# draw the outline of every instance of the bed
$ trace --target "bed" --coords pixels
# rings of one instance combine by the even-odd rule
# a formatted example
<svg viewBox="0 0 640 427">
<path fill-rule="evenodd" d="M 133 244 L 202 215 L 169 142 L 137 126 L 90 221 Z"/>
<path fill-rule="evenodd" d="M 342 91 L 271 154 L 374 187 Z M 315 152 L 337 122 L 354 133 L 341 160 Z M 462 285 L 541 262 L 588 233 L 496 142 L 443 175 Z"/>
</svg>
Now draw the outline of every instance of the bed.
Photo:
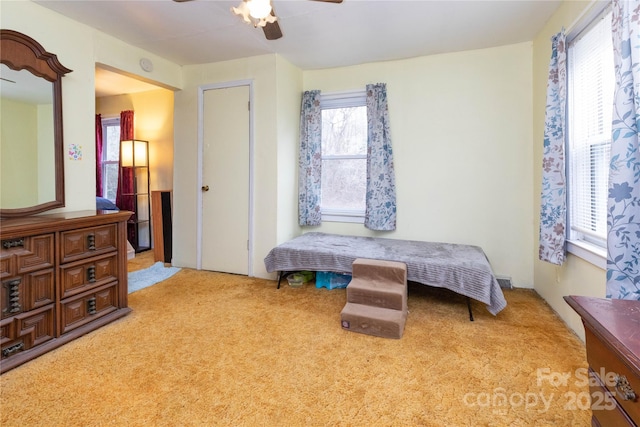
<svg viewBox="0 0 640 427">
<path fill-rule="evenodd" d="M 495 315 L 506 307 L 506 300 L 484 252 L 480 247 L 468 245 L 340 235 L 316 232 L 309 232 L 273 248 L 263 261 L 268 272 L 279 272 L 281 278 L 286 272 L 305 270 L 350 273 L 353 261 L 358 258 L 364 258 L 404 262 L 407 266 L 407 279 L 421 284 L 448 289 L 459 294 L 484 303 L 491 314 Z M 468 299 L 469 312 L 472 320 L 471 306 Z"/>
<path fill-rule="evenodd" d="M 109 200 L 105 198 L 96 196 L 96 210 L 119 210 L 115 204 Z"/>
</svg>

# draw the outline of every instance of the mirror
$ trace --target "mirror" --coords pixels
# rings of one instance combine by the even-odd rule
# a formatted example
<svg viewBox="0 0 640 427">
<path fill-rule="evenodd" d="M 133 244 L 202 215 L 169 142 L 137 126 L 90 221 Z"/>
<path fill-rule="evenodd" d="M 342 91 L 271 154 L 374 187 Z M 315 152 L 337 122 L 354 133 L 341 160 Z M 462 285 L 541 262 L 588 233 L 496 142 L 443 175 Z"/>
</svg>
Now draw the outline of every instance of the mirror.
<svg viewBox="0 0 640 427">
<path fill-rule="evenodd" d="M 63 149 L 61 81 L 62 76 L 71 71 L 58 62 L 56 55 L 46 52 L 40 44 L 24 34 L 10 30 L 0 30 L 0 217 L 13 217 L 33 214 L 64 206 L 64 154 Z"/>
</svg>

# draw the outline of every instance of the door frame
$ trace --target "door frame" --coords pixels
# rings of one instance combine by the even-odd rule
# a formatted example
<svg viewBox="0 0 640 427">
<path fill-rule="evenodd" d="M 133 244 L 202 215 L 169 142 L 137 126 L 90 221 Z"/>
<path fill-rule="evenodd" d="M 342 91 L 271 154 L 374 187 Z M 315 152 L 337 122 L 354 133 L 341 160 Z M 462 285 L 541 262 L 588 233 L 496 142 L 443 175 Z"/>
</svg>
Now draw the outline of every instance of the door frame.
<svg viewBox="0 0 640 427">
<path fill-rule="evenodd" d="M 204 92 L 208 90 L 222 89 L 243 86 L 249 86 L 249 161 L 248 218 L 248 248 L 247 252 L 248 256 L 247 265 L 248 276 L 253 278 L 253 240 L 254 206 L 253 202 L 254 198 L 254 119 L 253 98 L 254 92 L 252 79 L 239 80 L 198 86 L 198 144 L 197 185 L 196 190 L 197 194 L 196 243 L 196 270 L 202 270 L 202 245 L 203 235 L 202 214 L 203 202 L 202 198 L 203 174 L 203 169 L 204 127 L 203 123 L 204 111 Z"/>
</svg>

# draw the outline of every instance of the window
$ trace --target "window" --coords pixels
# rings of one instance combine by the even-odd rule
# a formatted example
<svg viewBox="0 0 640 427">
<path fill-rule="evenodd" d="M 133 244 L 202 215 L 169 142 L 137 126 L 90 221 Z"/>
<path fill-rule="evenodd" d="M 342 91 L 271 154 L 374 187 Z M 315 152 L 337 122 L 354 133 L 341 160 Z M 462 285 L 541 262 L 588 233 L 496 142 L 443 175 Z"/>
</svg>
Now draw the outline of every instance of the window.
<svg viewBox="0 0 640 427">
<path fill-rule="evenodd" d="M 602 14 L 574 38 L 569 41 L 567 54 L 567 109 L 568 113 L 567 128 L 567 160 L 569 228 L 569 240 L 598 248 L 606 248 L 607 193 L 611 138 L 611 129 L 614 86 L 614 65 L 611 26 L 611 11 Z"/>
<path fill-rule="evenodd" d="M 367 122 L 366 93 L 362 91 L 336 94 L 323 94 L 321 98 L 322 120 L 322 187 L 321 208 L 323 221 L 364 222 L 366 185 L 367 151 Z"/>
<path fill-rule="evenodd" d="M 119 164 L 120 138 L 120 118 L 115 118 L 111 119 L 102 119 L 103 139 L 103 158 L 101 159 L 102 173 L 102 187 L 103 192 L 102 196 L 115 203 L 117 191 Z"/>
</svg>

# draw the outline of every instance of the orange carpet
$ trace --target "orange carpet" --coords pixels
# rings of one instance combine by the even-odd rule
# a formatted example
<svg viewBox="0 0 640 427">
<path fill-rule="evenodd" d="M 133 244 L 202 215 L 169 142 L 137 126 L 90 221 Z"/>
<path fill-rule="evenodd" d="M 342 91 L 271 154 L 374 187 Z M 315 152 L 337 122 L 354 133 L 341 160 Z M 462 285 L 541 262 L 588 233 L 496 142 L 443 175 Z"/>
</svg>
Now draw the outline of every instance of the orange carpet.
<svg viewBox="0 0 640 427">
<path fill-rule="evenodd" d="M 403 337 L 399 340 L 379 338 L 341 330 L 340 312 L 345 303 L 345 290 L 318 289 L 308 284 L 297 290 L 286 285 L 276 291 L 275 282 L 233 275 L 184 269 L 169 279 L 129 295 L 132 314 L 0 376 L 1 426 L 213 426 L 589 426 L 588 389 L 579 376 L 587 366 L 584 345 L 532 290 L 506 290 L 507 308 L 495 318 L 480 303 L 473 303 L 475 322 L 469 322 L 464 297 L 415 284 L 409 289 L 409 312 Z M 568 374 L 565 384 L 548 380 L 552 374 Z M 144 268 L 144 260 L 138 262 L 133 268 Z"/>
</svg>

